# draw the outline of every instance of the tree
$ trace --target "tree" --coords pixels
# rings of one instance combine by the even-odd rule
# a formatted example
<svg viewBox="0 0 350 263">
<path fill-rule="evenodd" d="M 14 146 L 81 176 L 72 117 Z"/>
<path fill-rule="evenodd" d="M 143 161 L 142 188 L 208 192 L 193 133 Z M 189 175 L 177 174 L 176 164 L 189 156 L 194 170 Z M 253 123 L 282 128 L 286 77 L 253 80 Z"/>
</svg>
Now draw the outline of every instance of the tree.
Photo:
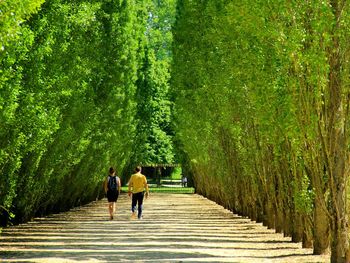
<svg viewBox="0 0 350 263">
<path fill-rule="evenodd" d="M 137 129 L 138 133 L 135 154 L 133 161 L 137 163 L 151 164 L 154 163 L 173 163 L 175 159 L 172 139 L 173 133 L 170 126 L 171 118 L 171 102 L 169 96 L 170 64 L 172 56 L 171 54 L 172 36 L 171 31 L 175 13 L 175 0 L 169 0 L 167 1 L 153 1 L 149 3 L 148 10 L 149 16 L 147 22 L 146 34 L 147 42 L 144 51 L 145 56 L 143 63 L 143 67 L 139 74 L 137 98 L 138 104 L 138 124 Z"/>
<path fill-rule="evenodd" d="M 332 237 L 332 262 L 344 262 L 348 245 L 346 232 L 347 212 L 345 192 L 347 179 L 348 139 L 347 123 L 348 95 L 348 79 L 344 78 L 348 68 L 346 61 L 349 51 L 345 41 L 348 36 L 347 30 L 349 6 L 345 1 L 316 2 L 306 1 L 283 2 L 279 1 L 240 1 L 233 3 L 226 1 L 214 1 L 196 2 L 183 0 L 178 2 L 177 17 L 174 33 L 174 58 L 172 72 L 172 87 L 176 96 L 175 107 L 175 129 L 176 139 L 191 162 L 196 190 L 241 214 L 262 220 L 266 225 L 291 236 L 294 241 L 303 240 L 303 246 L 311 246 L 311 232 L 314 232 L 314 253 L 324 253 L 329 245 L 329 229 Z"/>
<path fill-rule="evenodd" d="M 17 43 L 10 43 L 8 47 L 9 51 L 0 63 L 6 64 L 9 70 L 15 73 L 12 78 L 1 76 L 7 91 L 13 90 L 1 112 L 9 120 L 1 131 L 3 137 L 0 167 L 2 172 L 0 204 L 16 215 L 15 222 L 21 222 L 30 219 L 33 215 L 65 210 L 73 206 L 88 202 L 99 197 L 102 189 L 101 184 L 111 164 L 122 170 L 129 159 L 135 130 L 133 125 L 136 109 L 134 101 L 136 89 L 136 74 L 141 64 L 142 55 L 138 52 L 143 43 L 143 39 L 147 14 L 143 1 L 95 1 L 90 3 L 78 0 L 71 2 L 60 0 L 49 0 L 44 3 L 39 13 L 23 22 L 20 27 Z M 4 213 L 1 217 L 6 221 L 9 215 Z M 18 190 L 22 194 L 14 199 Z"/>
</svg>

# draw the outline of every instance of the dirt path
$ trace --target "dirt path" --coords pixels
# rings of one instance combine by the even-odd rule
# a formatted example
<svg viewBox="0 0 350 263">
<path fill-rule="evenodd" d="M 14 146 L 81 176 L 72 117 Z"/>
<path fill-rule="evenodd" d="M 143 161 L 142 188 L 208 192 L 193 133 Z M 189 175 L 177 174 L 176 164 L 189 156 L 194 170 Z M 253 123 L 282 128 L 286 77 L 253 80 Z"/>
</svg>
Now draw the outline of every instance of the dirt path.
<svg viewBox="0 0 350 263">
<path fill-rule="evenodd" d="M 107 213 L 106 200 L 98 201 L 65 213 L 58 214 L 43 218 L 37 218 L 32 222 L 15 227 L 4 229 L 0 239 L 0 258 L 2 262 L 329 262 L 329 256 L 313 256 L 311 250 L 302 249 L 300 244 L 291 243 L 290 239 L 251 221 L 234 215 L 220 206 L 198 195 L 172 194 L 154 194 L 145 203 L 144 220 L 130 220 L 130 201 L 126 195 L 122 195 L 118 201 L 118 210 L 114 221 L 109 221 Z"/>
</svg>

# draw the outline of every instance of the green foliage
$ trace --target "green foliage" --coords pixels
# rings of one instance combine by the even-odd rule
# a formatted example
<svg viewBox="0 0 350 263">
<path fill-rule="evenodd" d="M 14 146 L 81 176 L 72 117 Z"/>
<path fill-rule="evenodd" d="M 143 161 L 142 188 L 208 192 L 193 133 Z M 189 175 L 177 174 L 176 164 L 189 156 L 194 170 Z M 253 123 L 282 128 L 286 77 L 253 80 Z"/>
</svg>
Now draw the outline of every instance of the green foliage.
<svg viewBox="0 0 350 263">
<path fill-rule="evenodd" d="M 301 182 L 301 189 L 297 189 L 295 185 L 295 194 L 294 198 L 296 206 L 296 209 L 302 212 L 307 214 L 311 214 L 313 211 L 313 206 L 315 195 L 315 193 L 313 189 L 311 189 L 310 179 L 305 175 L 302 179 Z"/>
<path fill-rule="evenodd" d="M 102 195 L 102 182 L 111 164 L 121 171 L 129 160 L 135 135 L 135 119 L 136 109 L 135 100 L 137 73 L 141 66 L 143 56 L 138 52 L 144 45 L 147 13 L 145 2 L 136 0 L 128 2 L 114 1 L 78 1 L 48 0 L 42 6 L 40 11 L 34 16 L 29 16 L 39 5 L 34 6 L 34 0 L 19 19 L 23 22 L 11 30 L 17 34 L 16 43 L 6 40 L 8 44 L 1 58 L 0 118 L 3 124 L 0 129 L 1 144 L 0 161 L 0 204 L 16 216 L 15 221 L 19 222 L 27 220 L 34 215 L 63 210 L 93 200 Z M 12 7 L 17 16 L 21 14 L 23 6 L 15 1 Z M 1 213 L 4 223 L 8 218 L 8 213 Z"/>
<path fill-rule="evenodd" d="M 13 45 L 13 42 L 20 39 L 21 31 L 21 24 L 33 14 L 35 14 L 38 10 L 38 9 L 45 0 L 12 0 L 10 1 L 1 1 L 0 6 L 1 15 L 0 18 L 0 55 L 9 47 L 11 48 L 11 42 Z"/>
<path fill-rule="evenodd" d="M 16 112 L 20 110 L 26 110 L 18 103 L 23 92 L 23 88 L 21 84 L 21 80 L 23 72 L 23 65 L 17 63 L 26 59 L 26 55 L 33 41 L 33 33 L 25 27 L 20 27 L 24 20 L 37 11 L 43 1 L 10 1 L 0 3 L 1 14 L 0 33 L 0 95 L 0 132 L 0 203 L 5 210 L 9 210 L 16 195 L 16 188 L 18 183 L 18 179 L 15 173 L 21 166 L 21 160 L 25 154 L 21 151 L 28 144 L 29 139 L 22 128 L 24 126 L 20 118 Z M 7 212 L 1 211 L 1 213 L 10 216 L 12 212 Z M 26 120 L 28 125 L 31 120 Z"/>
<path fill-rule="evenodd" d="M 339 128 L 347 124 L 348 114 L 342 110 L 349 106 L 347 86 L 350 80 L 346 76 L 349 63 L 344 60 L 350 47 L 342 41 L 348 36 L 349 14 L 349 3 L 342 6 L 341 18 L 336 23 L 337 3 L 311 1 L 228 1 L 224 0 L 202 1 L 178 0 L 177 19 L 175 25 L 171 90 L 176 102 L 174 108 L 176 141 L 188 161 L 197 191 L 231 208 L 236 212 L 261 220 L 273 227 L 284 223 L 278 221 L 281 217 L 296 218 L 293 223 L 312 214 L 315 205 L 324 206 L 331 185 L 329 179 L 331 172 L 325 169 L 337 166 L 328 162 L 330 153 L 343 133 L 333 133 L 329 125 L 332 119 L 338 121 Z M 296 237 L 299 226 L 292 225 L 279 230 Z M 333 63 L 333 70 L 340 72 L 331 73 L 332 61 L 336 61 L 339 52 L 344 52 L 340 64 Z M 330 80 L 340 76 L 342 83 Z M 344 152 L 340 151 L 337 156 L 344 159 Z M 337 51 L 336 42 L 339 36 L 339 51 Z M 348 176 L 344 173 L 337 178 L 343 178 Z M 334 117 L 333 112 L 343 112 Z M 331 93 L 338 98 L 333 100 Z M 295 233 L 289 233 L 291 227 Z M 331 105 L 338 105 L 336 110 Z M 346 138 L 350 137 L 347 130 Z"/>
<path fill-rule="evenodd" d="M 137 101 L 137 110 L 138 124 L 137 128 L 138 138 L 134 155 L 132 159 L 134 163 L 173 163 L 175 160 L 173 142 L 173 132 L 170 125 L 171 119 L 171 109 L 172 103 L 169 96 L 170 64 L 171 58 L 172 33 L 171 31 L 175 13 L 175 0 L 159 1 L 149 1 L 148 10 L 148 17 L 146 34 L 147 44 L 145 44 L 143 65 L 138 82 Z"/>
<path fill-rule="evenodd" d="M 5 224 L 14 214 L 17 222 L 27 220 L 36 214 L 63 210 L 101 196 L 101 184 L 109 166 L 115 166 L 120 174 L 136 163 L 171 163 L 181 159 L 184 174 L 192 178 L 198 192 L 216 200 L 234 211 L 262 221 L 272 227 L 282 225 L 281 218 L 296 218 L 281 230 L 294 237 L 310 231 L 304 219 L 325 209 L 329 202 L 333 226 L 347 227 L 341 222 L 347 222 L 342 205 L 347 179 L 349 147 L 349 56 L 350 16 L 349 3 L 338 1 L 246 1 L 210 0 L 206 1 L 174 0 L 159 1 L 79 0 L 72 1 L 58 0 L 15 0 L 0 2 L 0 197 L 1 217 Z M 333 231 L 334 240 L 343 235 Z"/>
<path fill-rule="evenodd" d="M 180 167 L 174 167 L 174 168 L 171 173 L 170 178 L 174 180 L 178 180 L 182 179 L 182 168 Z"/>
<path fill-rule="evenodd" d="M 171 124 L 171 103 L 168 93 L 169 87 L 172 36 L 171 29 L 174 19 L 175 1 L 171 0 L 165 2 L 132 0 L 133 1 L 105 0 L 91 2 L 80 0 L 71 2 L 62 0 L 40 1 L 7 1 L 0 4 L 1 16 L 0 114 L 1 127 L 0 132 L 0 178 L 0 205 L 11 213 L 1 212 L 4 223 L 10 219 L 9 214 L 14 212 L 17 222 L 26 221 L 34 215 L 67 209 L 72 206 L 87 202 L 101 196 L 101 184 L 109 166 L 115 166 L 120 174 L 131 162 L 151 162 L 172 163 L 174 159 Z"/>
</svg>

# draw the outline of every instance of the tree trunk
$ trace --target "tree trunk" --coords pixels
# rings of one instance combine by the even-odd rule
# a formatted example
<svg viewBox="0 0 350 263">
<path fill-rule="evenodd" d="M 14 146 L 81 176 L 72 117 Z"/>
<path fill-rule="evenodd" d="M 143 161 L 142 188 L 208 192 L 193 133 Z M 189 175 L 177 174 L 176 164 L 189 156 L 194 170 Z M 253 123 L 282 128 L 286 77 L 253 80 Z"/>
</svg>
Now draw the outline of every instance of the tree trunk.
<svg viewBox="0 0 350 263">
<path fill-rule="evenodd" d="M 309 216 L 305 216 L 302 218 L 303 224 L 303 234 L 302 247 L 305 248 L 311 248 L 313 247 L 313 243 L 312 226 L 311 219 Z"/>
<path fill-rule="evenodd" d="M 332 161 L 331 168 L 331 175 L 330 186 L 332 209 L 331 213 L 332 215 L 332 233 L 331 256 L 331 262 L 348 262 L 346 259 L 349 252 L 348 222 L 348 217 L 346 200 L 347 198 L 346 192 L 348 174 L 346 172 L 345 165 L 347 152 L 346 148 L 347 146 L 345 137 L 342 131 L 341 131 L 335 127 L 333 132 L 337 135 L 334 139 L 334 144 L 333 149 L 331 152 L 332 156 L 330 156 Z"/>
<path fill-rule="evenodd" d="M 266 221 L 268 229 L 275 229 L 275 217 L 273 205 L 271 202 L 270 200 L 266 207 L 266 211 L 267 223 Z"/>
<path fill-rule="evenodd" d="M 329 221 L 327 213 L 325 203 L 324 205 L 323 201 L 316 197 L 315 199 L 314 212 L 314 248 L 313 252 L 315 255 L 319 255 L 324 254 L 328 251 L 329 245 Z"/>
<path fill-rule="evenodd" d="M 293 215 L 293 219 L 292 222 L 293 226 L 292 237 L 292 242 L 301 242 L 303 239 L 303 228 L 302 219 L 299 213 L 295 213 L 294 211 Z"/>
<path fill-rule="evenodd" d="M 285 221 L 288 221 L 288 218 L 284 218 L 283 214 L 281 210 L 282 209 L 277 208 L 275 214 L 276 212 L 276 233 L 283 233 L 285 223 L 286 224 L 288 224 L 289 223 Z"/>
<path fill-rule="evenodd" d="M 292 221 L 290 210 L 285 210 L 284 213 L 284 227 L 283 231 L 284 237 L 291 237 L 292 235 L 292 231 L 293 225 L 292 227 L 293 221 L 293 219 Z"/>
<path fill-rule="evenodd" d="M 258 216 L 257 215 L 257 209 L 255 204 L 252 204 L 250 210 L 250 219 L 253 221 L 257 221 Z"/>
<path fill-rule="evenodd" d="M 346 123 L 347 117 L 345 113 L 347 105 L 343 99 L 343 89 L 341 73 L 342 69 L 342 49 L 339 36 L 341 33 L 342 12 L 345 4 L 344 0 L 332 0 L 330 2 L 334 17 L 334 24 L 332 30 L 332 44 L 329 50 L 329 84 L 328 88 L 329 96 L 329 102 L 327 106 L 327 115 L 326 140 L 325 154 L 328 155 L 328 166 L 330 177 L 331 208 L 332 224 L 331 262 L 347 262 L 347 258 L 349 254 L 348 219 L 346 200 L 346 191 L 349 168 L 348 159 L 346 127 Z"/>
</svg>

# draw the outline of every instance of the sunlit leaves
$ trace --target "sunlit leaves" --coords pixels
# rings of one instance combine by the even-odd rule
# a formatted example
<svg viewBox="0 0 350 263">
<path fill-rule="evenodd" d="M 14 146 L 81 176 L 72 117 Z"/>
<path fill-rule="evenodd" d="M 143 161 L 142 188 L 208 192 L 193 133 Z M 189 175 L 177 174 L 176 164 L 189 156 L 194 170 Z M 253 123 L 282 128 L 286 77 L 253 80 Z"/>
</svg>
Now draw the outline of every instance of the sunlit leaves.
<svg viewBox="0 0 350 263">
<path fill-rule="evenodd" d="M 170 126 L 171 116 L 171 105 L 169 93 L 170 70 L 172 35 L 171 31 L 175 16 L 175 1 L 171 0 L 165 1 L 150 1 L 148 7 L 149 16 L 147 22 L 145 55 L 144 64 L 138 84 L 138 114 L 139 124 L 137 129 L 139 145 L 135 151 L 134 162 L 149 163 L 171 163 L 175 162 L 172 138 L 173 133 Z"/>
<path fill-rule="evenodd" d="M 235 210 L 252 214 L 251 207 L 256 205 L 262 214 L 267 213 L 267 204 L 274 207 L 276 213 L 295 213 L 297 207 L 299 213 L 311 214 L 314 201 L 325 200 L 328 184 L 324 156 L 328 154 L 328 150 L 322 153 L 322 142 L 333 128 L 327 127 L 328 115 L 333 116 L 329 110 L 333 102 L 329 92 L 330 76 L 337 77 L 341 74 L 343 83 L 337 82 L 342 93 L 342 107 L 348 107 L 349 100 L 344 100 L 348 83 L 348 61 L 344 62 L 348 57 L 349 47 L 345 40 L 349 38 L 349 4 L 344 2 L 340 19 L 336 20 L 334 6 L 339 2 L 319 1 L 219 1 L 197 1 L 179 0 L 177 18 L 174 36 L 174 60 L 172 72 L 172 84 L 175 101 L 175 131 L 176 137 L 188 158 L 197 160 L 192 166 L 198 191 L 224 203 L 231 203 Z M 332 58 L 335 71 L 334 60 L 342 52 L 341 72 L 332 74 Z M 221 182 L 222 189 L 232 196 L 232 200 L 226 200 L 225 193 L 218 192 L 211 181 Z M 347 117 L 343 116 L 334 129 L 342 126 Z M 338 38 L 341 44 L 338 51 L 336 46 Z M 291 181 L 296 187 L 290 188 Z M 226 187 L 229 181 L 231 187 Z"/>
<path fill-rule="evenodd" d="M 1 55 L 0 95 L 1 142 L 0 169 L 1 173 L 0 194 L 0 203 L 15 212 L 17 221 L 27 220 L 36 213 L 43 213 L 65 209 L 83 202 L 93 200 L 99 195 L 100 187 L 109 166 L 114 165 L 120 173 L 131 155 L 135 126 L 135 99 L 137 72 L 141 63 L 141 55 L 137 52 L 142 49 L 146 17 L 145 6 L 142 1 L 133 1 L 130 5 L 117 1 L 75 1 L 47 0 L 42 6 L 38 14 L 29 16 L 39 5 L 39 1 L 12 1 L 12 6 L 21 21 L 14 29 L 7 28 L 17 34 L 16 41 L 9 44 Z M 15 199 L 19 188 L 22 194 Z M 8 215 L 4 214 L 5 221 Z"/>
</svg>

